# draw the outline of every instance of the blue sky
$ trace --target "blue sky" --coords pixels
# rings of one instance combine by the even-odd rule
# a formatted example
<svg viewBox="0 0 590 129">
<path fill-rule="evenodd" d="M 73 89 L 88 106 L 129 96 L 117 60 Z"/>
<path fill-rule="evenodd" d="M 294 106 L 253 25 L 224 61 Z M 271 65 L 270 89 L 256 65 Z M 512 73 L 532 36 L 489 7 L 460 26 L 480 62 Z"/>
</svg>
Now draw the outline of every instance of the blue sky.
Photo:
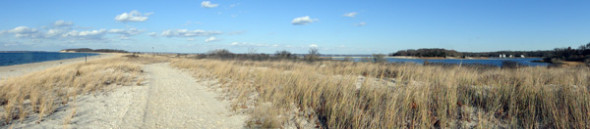
<svg viewBox="0 0 590 129">
<path fill-rule="evenodd" d="M 497 0 L 433 1 L 359 1 L 345 0 L 331 1 L 325 0 L 317 1 L 257 0 L 251 1 L 229 0 L 214 0 L 200 1 L 196 0 L 176 1 L 68 1 L 64 0 L 54 1 L 10 1 L 0 3 L 0 51 L 29 50 L 56 51 L 67 48 L 78 48 L 82 47 L 120 49 L 131 51 L 200 53 L 216 49 L 226 49 L 239 53 L 244 52 L 273 53 L 279 50 L 286 50 L 297 53 L 306 53 L 310 47 L 317 47 L 323 54 L 358 54 L 389 53 L 404 49 L 431 48 L 442 48 L 474 52 L 508 50 L 549 50 L 557 47 L 578 46 L 590 42 L 590 1 L 501 1 Z"/>
</svg>

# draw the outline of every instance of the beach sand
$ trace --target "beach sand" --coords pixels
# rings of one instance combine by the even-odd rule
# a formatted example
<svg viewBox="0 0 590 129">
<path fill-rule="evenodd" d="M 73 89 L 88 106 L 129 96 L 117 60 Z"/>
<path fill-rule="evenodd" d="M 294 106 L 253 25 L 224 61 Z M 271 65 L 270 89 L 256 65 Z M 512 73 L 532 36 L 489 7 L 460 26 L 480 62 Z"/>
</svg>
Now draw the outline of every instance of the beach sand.
<svg viewBox="0 0 590 129">
<path fill-rule="evenodd" d="M 129 86 L 111 85 L 104 90 L 107 92 L 100 92 L 82 95 L 78 95 L 75 100 L 71 100 L 68 104 L 58 107 L 55 112 L 47 116 L 40 120 L 34 115 L 27 117 L 24 121 L 2 126 L 0 128 L 124 128 L 128 129 L 141 128 L 221 128 L 225 129 L 230 128 L 243 128 L 247 117 L 244 115 L 233 113 L 229 108 L 229 102 L 222 100 L 221 89 L 214 89 L 207 86 L 215 83 L 215 81 L 198 81 L 192 77 L 190 73 L 172 67 L 167 63 L 158 63 L 143 66 L 144 74 L 140 77 L 146 80 Z M 84 59 L 72 59 L 65 61 L 63 60 L 25 65 L 4 67 L 3 70 L 14 69 L 10 75 L 17 75 L 50 67 L 64 64 L 84 61 Z M 35 69 L 27 69 L 27 67 L 35 67 Z M 103 58 L 104 56 L 94 58 Z"/>
<path fill-rule="evenodd" d="M 83 62 L 86 60 L 84 56 L 79 58 L 74 58 L 61 60 L 57 60 L 40 62 L 24 64 L 5 66 L 0 66 L 0 80 L 10 77 L 18 76 L 33 72 L 44 70 L 48 68 L 54 67 L 62 65 L 72 64 L 74 63 Z M 117 54 L 101 53 L 101 54 L 94 56 L 89 56 L 87 61 L 99 59 L 116 56 Z"/>
</svg>

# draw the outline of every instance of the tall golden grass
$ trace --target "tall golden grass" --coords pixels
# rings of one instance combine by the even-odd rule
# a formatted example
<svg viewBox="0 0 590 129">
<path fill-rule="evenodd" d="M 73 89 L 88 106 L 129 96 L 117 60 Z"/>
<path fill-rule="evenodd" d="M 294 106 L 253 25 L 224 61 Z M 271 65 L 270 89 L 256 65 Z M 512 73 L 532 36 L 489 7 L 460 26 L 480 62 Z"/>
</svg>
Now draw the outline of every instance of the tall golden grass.
<svg viewBox="0 0 590 129">
<path fill-rule="evenodd" d="M 46 116 L 52 113 L 61 105 L 65 105 L 74 97 L 81 94 L 92 93 L 103 90 L 106 86 L 113 85 L 117 86 L 126 85 L 132 85 L 132 82 L 142 73 L 141 64 L 156 61 L 152 58 L 148 59 L 145 57 L 125 57 L 117 56 L 115 57 L 68 65 L 60 66 L 29 74 L 18 77 L 8 78 L 0 82 L 0 104 L 3 108 L 0 111 L 0 119 L 3 124 L 8 124 L 16 120 L 22 120 L 31 115 L 37 115 L 39 122 Z"/>
<path fill-rule="evenodd" d="M 199 59 L 178 59 L 170 61 L 173 66 L 195 72 L 196 77 L 218 79 L 236 109 L 253 108 L 250 112 L 251 119 L 247 124 L 252 127 L 284 127 L 288 126 L 305 127 L 304 122 L 295 122 L 295 126 L 287 124 L 300 119 L 307 119 L 313 126 L 323 128 L 590 128 L 590 71 L 588 67 L 559 68 L 525 67 L 514 69 L 482 69 L 459 67 L 426 66 L 410 64 L 383 64 L 328 61 L 311 63 L 287 61 L 248 61 Z"/>
</svg>

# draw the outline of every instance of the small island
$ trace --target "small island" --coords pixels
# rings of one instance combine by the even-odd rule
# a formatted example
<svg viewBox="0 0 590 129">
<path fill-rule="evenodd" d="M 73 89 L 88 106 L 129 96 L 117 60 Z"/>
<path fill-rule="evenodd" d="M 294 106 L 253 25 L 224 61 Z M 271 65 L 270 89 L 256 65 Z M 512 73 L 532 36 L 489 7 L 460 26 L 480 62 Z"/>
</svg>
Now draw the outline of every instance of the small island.
<svg viewBox="0 0 590 129">
<path fill-rule="evenodd" d="M 95 49 L 95 50 L 88 48 L 76 48 L 74 49 L 66 49 L 59 51 L 62 52 L 82 52 L 89 53 L 87 52 L 94 53 L 127 53 L 129 52 L 124 50 L 108 49 Z"/>
<path fill-rule="evenodd" d="M 484 52 L 459 52 L 455 50 L 449 50 L 441 48 L 431 48 L 413 49 L 401 50 L 394 53 L 389 54 L 389 56 L 403 58 L 409 58 L 432 59 L 455 59 L 459 58 L 464 59 L 471 59 L 494 58 L 542 58 L 541 60 L 537 60 L 532 62 L 543 62 L 550 63 L 554 65 L 565 66 L 576 66 L 585 65 L 590 66 L 590 42 L 577 48 L 568 47 L 566 48 L 556 48 L 553 50 L 522 51 L 506 51 Z"/>
</svg>

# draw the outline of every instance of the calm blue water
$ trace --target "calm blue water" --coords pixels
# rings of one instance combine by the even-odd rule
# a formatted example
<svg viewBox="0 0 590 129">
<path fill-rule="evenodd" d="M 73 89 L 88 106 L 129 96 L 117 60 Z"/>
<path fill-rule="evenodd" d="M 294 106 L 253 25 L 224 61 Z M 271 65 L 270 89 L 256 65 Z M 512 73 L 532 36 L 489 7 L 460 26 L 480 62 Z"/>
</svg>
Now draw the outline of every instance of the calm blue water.
<svg viewBox="0 0 590 129">
<path fill-rule="evenodd" d="M 57 60 L 73 58 L 98 55 L 99 54 L 91 53 L 70 53 L 48 52 L 15 52 L 1 53 L 0 51 L 0 66 L 14 65 L 38 62 Z"/>
<path fill-rule="evenodd" d="M 477 64 L 492 65 L 501 67 L 503 61 L 514 61 L 524 65 L 531 66 L 548 66 L 549 64 L 550 63 L 537 62 L 533 62 L 531 61 L 538 60 L 542 60 L 542 58 L 500 58 L 478 59 L 417 59 L 395 58 L 386 58 L 388 62 L 401 63 L 406 62 L 422 64 L 426 61 L 430 62 L 431 63 L 437 63 L 458 64 Z M 353 59 L 356 61 L 362 61 L 366 59 L 358 58 Z"/>
</svg>

